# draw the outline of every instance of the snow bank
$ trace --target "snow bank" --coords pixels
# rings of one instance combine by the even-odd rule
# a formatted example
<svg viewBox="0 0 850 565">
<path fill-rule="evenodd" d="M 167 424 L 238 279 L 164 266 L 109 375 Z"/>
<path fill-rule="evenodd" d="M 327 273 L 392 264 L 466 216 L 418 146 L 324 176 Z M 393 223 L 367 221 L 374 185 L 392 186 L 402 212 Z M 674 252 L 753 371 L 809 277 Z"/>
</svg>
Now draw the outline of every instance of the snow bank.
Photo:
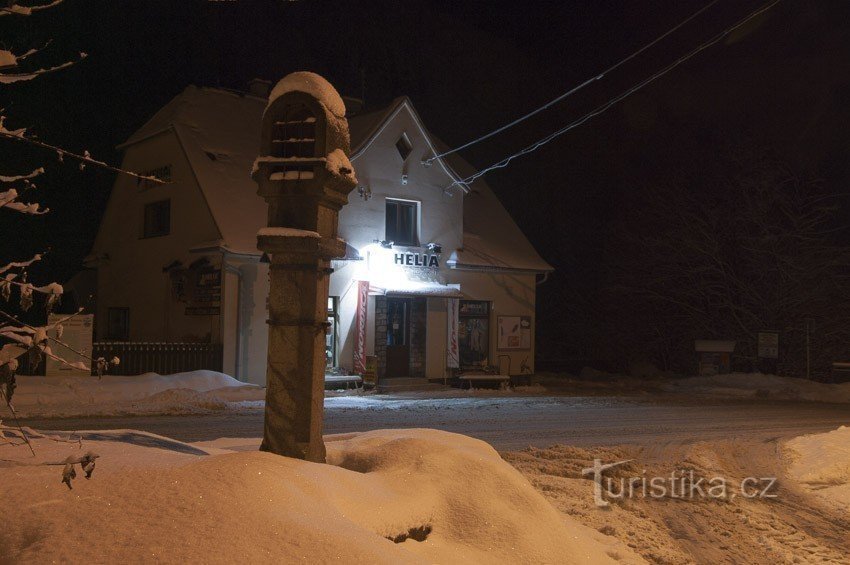
<svg viewBox="0 0 850 565">
<path fill-rule="evenodd" d="M 730 374 L 688 378 L 672 381 L 662 388 L 670 392 L 697 394 L 726 397 L 761 397 L 786 400 L 799 400 L 838 403 L 850 403 L 850 382 L 837 384 L 821 383 L 810 380 L 757 373 L 734 373 Z"/>
<path fill-rule="evenodd" d="M 264 400 L 264 388 L 241 382 L 223 373 L 202 370 L 168 375 L 150 373 L 134 376 L 104 376 L 100 379 L 93 377 L 69 376 L 55 377 L 17 376 L 18 386 L 12 399 L 19 416 L 64 416 L 191 412 L 202 410 L 219 410 L 228 408 L 228 403 Z"/>
<path fill-rule="evenodd" d="M 138 432 L 99 433 L 98 440 L 84 440 L 83 447 L 100 455 L 93 479 L 75 479 L 73 492 L 61 485 L 57 467 L 0 467 L 6 507 L 22 509 L 0 531 L 4 558 L 17 562 L 137 562 L 142 561 L 224 563 L 306 562 L 381 563 L 570 563 L 641 562 L 621 544 L 559 513 L 486 443 L 462 436 L 431 430 L 387 430 L 327 437 L 329 466 L 257 452 L 229 452 L 219 447 L 200 447 Z M 58 457 L 78 447 L 37 439 L 36 450 L 40 457 Z M 27 457 L 26 448 L 0 445 L 0 458 Z"/>
<path fill-rule="evenodd" d="M 828 503 L 850 510 L 850 427 L 843 426 L 830 432 L 797 437 L 785 443 L 786 451 L 792 462 L 788 471 L 790 477 Z"/>
</svg>

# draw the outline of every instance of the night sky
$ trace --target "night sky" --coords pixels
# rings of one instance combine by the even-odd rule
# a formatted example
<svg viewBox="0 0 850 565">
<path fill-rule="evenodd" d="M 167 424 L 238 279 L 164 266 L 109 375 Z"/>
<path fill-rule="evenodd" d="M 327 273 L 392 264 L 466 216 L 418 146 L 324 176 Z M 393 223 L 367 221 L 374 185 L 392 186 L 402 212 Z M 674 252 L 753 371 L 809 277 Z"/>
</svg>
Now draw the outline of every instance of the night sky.
<svg viewBox="0 0 850 565">
<path fill-rule="evenodd" d="M 708 3 L 704 1 L 467 2 L 159 1 L 66 0 L 62 6 L 30 18 L 0 18 L 1 47 L 23 50 L 52 38 L 53 43 L 34 63 L 40 66 L 63 61 L 82 50 L 90 56 L 74 68 L 0 91 L 12 127 L 29 126 L 41 139 L 118 164 L 121 156 L 113 149 L 188 84 L 242 88 L 253 77 L 275 80 L 294 70 L 312 70 L 325 76 L 341 93 L 364 98 L 367 108 L 377 108 L 399 95 L 408 95 L 430 129 L 451 147 L 463 143 L 532 109 L 608 67 Z M 708 157 L 727 148 L 728 139 L 753 138 L 798 169 L 812 172 L 840 192 L 846 191 L 850 145 L 849 3 L 841 0 L 812 2 L 786 0 L 729 38 L 704 52 L 605 114 L 486 179 L 539 251 L 557 270 L 538 291 L 538 334 L 541 359 L 552 358 L 557 348 L 566 359 L 583 357 L 582 337 L 593 323 L 593 312 L 581 308 L 582 299 L 594 291 L 609 222 L 640 188 L 664 180 L 672 168 L 700 178 L 700 166 L 687 156 L 696 151 Z M 0 256 L 15 259 L 49 246 L 53 252 L 40 273 L 62 281 L 78 270 L 93 240 L 114 176 L 92 167 L 80 173 L 75 163 L 58 164 L 52 154 L 26 150 L 1 142 L 0 165 L 6 175 L 43 162 L 49 169 L 37 198 L 56 211 L 44 217 L 5 221 Z M 760 2 L 721 0 L 693 23 L 591 87 L 519 127 L 462 153 L 476 167 L 486 166 L 594 108 L 760 6 Z"/>
</svg>

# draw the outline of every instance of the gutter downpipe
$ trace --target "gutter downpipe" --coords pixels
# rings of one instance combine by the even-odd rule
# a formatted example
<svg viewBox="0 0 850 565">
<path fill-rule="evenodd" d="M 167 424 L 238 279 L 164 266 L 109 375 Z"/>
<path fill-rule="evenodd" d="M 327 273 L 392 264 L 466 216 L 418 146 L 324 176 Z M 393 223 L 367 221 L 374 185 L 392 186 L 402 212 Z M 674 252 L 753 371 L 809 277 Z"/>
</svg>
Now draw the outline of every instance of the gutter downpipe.
<svg viewBox="0 0 850 565">
<path fill-rule="evenodd" d="M 240 381 L 242 361 L 241 354 L 242 304 L 243 282 L 243 275 L 241 270 L 228 262 L 225 254 L 224 263 L 226 272 L 231 272 L 237 276 L 236 319 L 235 350 L 234 378 Z"/>
</svg>

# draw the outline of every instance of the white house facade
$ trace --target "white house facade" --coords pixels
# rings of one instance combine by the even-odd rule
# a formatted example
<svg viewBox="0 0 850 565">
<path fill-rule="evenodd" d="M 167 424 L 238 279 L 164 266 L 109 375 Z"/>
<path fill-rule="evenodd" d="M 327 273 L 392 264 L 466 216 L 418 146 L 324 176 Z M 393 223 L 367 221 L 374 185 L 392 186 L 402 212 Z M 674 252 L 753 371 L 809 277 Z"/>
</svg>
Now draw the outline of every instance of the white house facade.
<svg viewBox="0 0 850 565">
<path fill-rule="evenodd" d="M 455 156 L 423 162 L 438 153 L 439 142 L 426 130 L 409 99 L 403 96 L 379 111 L 350 116 L 351 158 L 359 184 L 340 213 L 339 234 L 347 243 L 346 256 L 333 262 L 328 305 L 327 365 L 387 382 L 398 377 L 441 380 L 465 371 L 491 370 L 504 375 L 520 375 L 534 371 L 536 288 L 541 276 L 552 268 L 540 258 L 487 185 L 479 179 L 469 190 L 456 182 L 474 171 Z M 265 384 L 267 329 L 268 268 L 256 246 L 256 234 L 266 223 L 267 209 L 250 174 L 259 149 L 261 120 L 267 101 L 263 96 L 191 86 L 170 102 L 123 144 L 123 168 L 152 174 L 169 182 L 159 184 L 118 176 L 87 265 L 97 270 L 96 341 L 219 344 L 221 370 L 247 382 Z"/>
</svg>

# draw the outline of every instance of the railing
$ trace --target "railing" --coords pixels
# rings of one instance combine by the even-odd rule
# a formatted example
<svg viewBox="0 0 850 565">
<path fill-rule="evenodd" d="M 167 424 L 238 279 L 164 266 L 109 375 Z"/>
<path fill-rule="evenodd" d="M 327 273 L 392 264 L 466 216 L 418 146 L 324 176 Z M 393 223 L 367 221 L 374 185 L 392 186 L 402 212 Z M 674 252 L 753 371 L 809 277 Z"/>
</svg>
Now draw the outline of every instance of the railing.
<svg viewBox="0 0 850 565">
<path fill-rule="evenodd" d="M 116 355 L 120 360 L 120 365 L 109 368 L 109 374 L 120 375 L 134 375 L 150 372 L 169 374 L 204 369 L 222 371 L 222 344 L 198 343 L 134 342 L 95 342 L 93 346 L 93 358 L 103 357 L 108 360 Z"/>
</svg>

